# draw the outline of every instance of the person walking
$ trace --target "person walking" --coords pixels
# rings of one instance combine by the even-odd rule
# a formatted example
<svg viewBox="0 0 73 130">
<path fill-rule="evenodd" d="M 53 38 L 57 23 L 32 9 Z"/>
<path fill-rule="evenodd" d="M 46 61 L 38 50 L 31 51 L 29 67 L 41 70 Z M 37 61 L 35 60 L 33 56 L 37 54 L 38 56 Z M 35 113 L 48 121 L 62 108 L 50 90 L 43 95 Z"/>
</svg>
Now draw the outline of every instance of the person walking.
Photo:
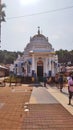
<svg viewBox="0 0 73 130">
<path fill-rule="evenodd" d="M 46 87 L 47 79 L 46 73 L 45 73 L 43 78 L 44 86 L 45 87 Z"/>
<path fill-rule="evenodd" d="M 59 87 L 59 77 L 57 73 L 55 76 L 55 84 L 58 89 Z"/>
<path fill-rule="evenodd" d="M 71 79 L 69 80 L 68 81 L 68 87 L 69 97 L 69 101 L 68 105 L 71 105 L 71 101 L 73 94 L 73 75 L 71 75 Z"/>
<path fill-rule="evenodd" d="M 59 81 L 60 88 L 60 92 L 62 92 L 63 86 L 63 82 L 64 82 L 63 78 L 63 74 L 60 74 Z"/>
</svg>

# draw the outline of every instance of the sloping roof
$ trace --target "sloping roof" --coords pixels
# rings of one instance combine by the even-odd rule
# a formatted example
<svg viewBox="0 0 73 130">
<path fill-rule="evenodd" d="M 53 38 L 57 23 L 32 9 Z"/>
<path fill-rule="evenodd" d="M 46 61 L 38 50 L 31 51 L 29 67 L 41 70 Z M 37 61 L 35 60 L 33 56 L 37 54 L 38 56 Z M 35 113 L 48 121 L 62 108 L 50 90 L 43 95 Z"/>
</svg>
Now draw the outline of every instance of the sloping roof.
<svg viewBox="0 0 73 130">
<path fill-rule="evenodd" d="M 9 69 L 5 67 L 0 65 L 0 68 L 5 69 Z"/>
</svg>

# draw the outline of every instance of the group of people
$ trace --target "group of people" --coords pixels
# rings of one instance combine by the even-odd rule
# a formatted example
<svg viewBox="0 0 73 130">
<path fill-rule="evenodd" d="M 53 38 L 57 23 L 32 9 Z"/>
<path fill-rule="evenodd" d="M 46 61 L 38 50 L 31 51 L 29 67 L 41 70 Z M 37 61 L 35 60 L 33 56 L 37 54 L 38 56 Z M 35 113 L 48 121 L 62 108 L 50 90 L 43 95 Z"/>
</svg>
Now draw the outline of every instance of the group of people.
<svg viewBox="0 0 73 130">
<path fill-rule="evenodd" d="M 71 105 L 71 101 L 73 94 L 73 74 L 70 74 L 67 78 L 68 86 L 69 100 L 68 106 L 69 105 Z M 55 77 L 55 81 L 57 88 L 61 87 L 60 88 L 61 93 L 64 85 L 64 79 L 62 74 L 59 76 L 57 73 Z"/>
<path fill-rule="evenodd" d="M 56 74 L 55 78 L 55 82 L 58 89 L 59 87 L 61 92 L 62 92 L 64 81 L 63 75 L 61 73 L 60 75 Z"/>
<path fill-rule="evenodd" d="M 71 105 L 71 101 L 73 94 L 73 74 L 71 74 L 67 77 L 68 89 L 69 97 L 69 101 L 68 105 Z M 61 90 L 60 91 L 61 93 L 64 85 L 64 77 L 62 73 L 60 74 L 56 74 L 55 77 L 55 83 L 57 88 Z M 48 81 L 48 79 L 45 72 L 43 79 L 44 85 L 45 88 L 47 83 Z M 49 79 L 50 81 L 50 78 Z"/>
</svg>

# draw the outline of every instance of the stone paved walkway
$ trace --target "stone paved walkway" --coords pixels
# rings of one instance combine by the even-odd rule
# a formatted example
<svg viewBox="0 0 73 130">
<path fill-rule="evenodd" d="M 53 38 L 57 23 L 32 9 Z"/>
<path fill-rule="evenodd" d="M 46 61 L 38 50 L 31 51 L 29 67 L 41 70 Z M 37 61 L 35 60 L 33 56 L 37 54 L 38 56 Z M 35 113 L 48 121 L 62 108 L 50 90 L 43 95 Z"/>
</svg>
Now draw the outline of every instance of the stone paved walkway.
<svg viewBox="0 0 73 130">
<path fill-rule="evenodd" d="M 51 104 L 58 103 L 58 101 L 49 93 L 45 87 L 34 87 L 32 93 L 32 94 L 30 98 L 30 102 L 28 103 L 33 104 Z"/>
<path fill-rule="evenodd" d="M 29 99 L 31 94 L 32 87 L 20 86 L 16 87 L 14 87 L 14 89 L 10 87 L 0 87 L 0 130 L 21 130 L 22 123 L 25 118 L 26 114 L 26 112 L 24 110 L 24 106 L 28 101 L 29 103 Z"/>
<path fill-rule="evenodd" d="M 69 99 L 68 88 L 66 87 L 63 88 L 62 93 L 61 93 L 59 89 L 58 89 L 54 86 L 55 87 L 50 87 L 48 84 L 47 89 L 47 91 L 56 99 L 58 99 L 56 100 L 60 102 L 59 103 L 73 115 L 73 96 L 72 98 L 72 102 L 71 100 L 72 105 L 68 105 Z"/>
<path fill-rule="evenodd" d="M 73 117 L 64 107 L 63 108 L 61 104 L 44 104 L 46 105 L 42 104 L 31 104 L 27 107 L 29 108 L 29 112 L 27 113 L 26 117 L 23 121 L 23 123 L 22 130 L 73 130 Z"/>
<path fill-rule="evenodd" d="M 58 94 L 60 99 L 61 98 L 63 97 L 62 102 L 67 101 L 67 96 L 64 97 L 63 95 L 54 89 L 53 90 L 50 86 L 48 89 L 40 87 L 36 88 L 31 86 L 31 87 L 27 85 L 21 85 L 23 86 L 11 87 L 7 87 L 9 86 L 4 87 L 0 87 L 0 130 L 73 130 L 73 115 L 61 104 L 60 100 L 57 100 L 57 96 Z M 71 108 L 73 108 L 73 107 L 69 106 Z M 34 100 L 31 100 L 32 99 Z"/>
</svg>

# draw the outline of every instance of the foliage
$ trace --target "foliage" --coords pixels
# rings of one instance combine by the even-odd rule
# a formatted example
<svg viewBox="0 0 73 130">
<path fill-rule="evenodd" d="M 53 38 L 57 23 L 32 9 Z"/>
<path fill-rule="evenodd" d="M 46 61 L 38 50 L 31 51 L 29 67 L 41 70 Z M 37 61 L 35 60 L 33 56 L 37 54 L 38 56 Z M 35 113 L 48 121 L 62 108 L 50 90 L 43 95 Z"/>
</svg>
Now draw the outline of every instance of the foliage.
<svg viewBox="0 0 73 130">
<path fill-rule="evenodd" d="M 61 63 L 65 63 L 65 65 L 69 63 L 67 62 L 71 62 L 71 65 L 73 65 L 73 50 L 69 51 L 68 50 L 64 50 L 60 49 L 61 50 L 56 51 L 56 53 L 58 56 L 58 62 Z"/>
<path fill-rule="evenodd" d="M 3 50 L 0 50 L 0 64 L 12 64 L 17 58 L 19 53 L 20 56 L 24 55 L 23 54 L 23 52 L 18 52 L 20 51 L 16 52 L 13 52 L 5 50 L 1 51 Z M 71 62 L 72 66 L 73 64 L 73 50 L 69 51 L 68 50 L 64 50 L 60 49 L 61 50 L 56 51 L 56 53 L 58 56 L 58 61 L 59 63 L 63 63 L 68 64 L 66 63 Z"/>
<path fill-rule="evenodd" d="M 10 83 L 20 83 L 21 82 L 21 78 L 18 78 L 14 76 L 10 77 L 9 77 L 4 80 L 5 82 Z"/>
<path fill-rule="evenodd" d="M 12 64 L 14 61 L 14 59 L 15 61 L 18 56 L 18 54 L 22 55 L 22 53 L 20 52 L 12 52 L 4 50 L 5 51 L 0 50 L 0 64 Z"/>
</svg>

